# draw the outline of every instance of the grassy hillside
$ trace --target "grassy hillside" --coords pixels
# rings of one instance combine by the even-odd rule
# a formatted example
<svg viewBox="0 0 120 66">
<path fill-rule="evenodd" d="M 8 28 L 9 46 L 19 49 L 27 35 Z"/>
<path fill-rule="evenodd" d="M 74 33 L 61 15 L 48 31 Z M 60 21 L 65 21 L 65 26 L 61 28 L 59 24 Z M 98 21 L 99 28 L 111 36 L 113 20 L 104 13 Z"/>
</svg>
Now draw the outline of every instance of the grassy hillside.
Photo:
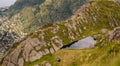
<svg viewBox="0 0 120 66">
<path fill-rule="evenodd" d="M 98 35 L 97 39 L 97 43 L 96 47 L 91 49 L 75 50 L 74 49 L 68 50 L 60 50 L 55 53 L 51 55 L 47 55 L 38 60 L 37 60 L 33 62 L 28 62 L 24 65 L 27 66 L 32 66 L 37 64 L 41 65 L 41 64 L 45 65 L 44 64 L 49 62 L 52 66 L 119 66 L 120 64 L 120 59 L 119 61 L 120 55 L 119 53 L 120 49 L 119 40 L 109 41 L 108 38 L 109 33 L 103 34 L 101 33 L 101 29 L 108 29 L 108 31 L 110 31 L 115 27 L 120 26 L 120 18 L 118 17 L 120 12 L 119 8 L 120 6 L 120 4 L 118 3 L 111 2 L 105 1 L 107 2 L 91 2 L 91 4 L 86 5 L 86 8 L 83 8 L 82 12 L 78 11 L 76 15 L 72 16 L 75 17 L 71 20 L 67 20 L 69 21 L 67 23 L 69 23 L 73 26 L 75 22 L 80 22 L 79 27 L 77 28 L 82 28 L 86 27 L 85 31 L 84 29 L 81 31 L 83 31 L 82 34 L 80 33 L 81 36 L 79 36 L 80 39 L 80 37 L 84 36 L 88 36 L 93 35 L 91 36 Z M 65 33 L 71 33 L 66 30 L 65 29 L 64 24 L 66 24 L 66 23 L 60 23 L 59 26 L 63 27 L 59 30 L 61 30 L 66 31 Z M 69 38 L 67 38 L 68 34 L 66 34 L 66 38 L 65 36 L 61 39 L 66 40 L 64 41 L 67 42 L 62 44 L 66 44 L 70 42 Z M 61 58 L 61 62 L 57 62 L 57 59 L 58 57 Z M 59 33 L 62 35 L 60 35 L 61 37 L 65 34 L 61 33 L 63 34 Z M 71 31 L 74 29 L 72 27 Z M 74 32 L 77 33 L 77 31 Z M 78 24 L 76 25 L 78 26 Z M 86 18 L 88 19 L 85 19 Z M 87 21 L 84 21 L 85 20 Z M 78 38 L 78 35 L 77 36 Z"/>
<path fill-rule="evenodd" d="M 51 55 L 47 55 L 38 60 L 37 60 L 33 62 L 28 62 L 24 65 L 27 66 L 32 66 L 37 64 L 41 65 L 41 64 L 45 65 L 44 64 L 49 62 L 52 66 L 119 66 L 120 60 L 119 61 L 120 56 L 119 54 L 120 49 L 119 40 L 111 41 L 107 40 L 109 39 L 108 37 L 109 33 L 103 34 L 102 32 L 101 34 L 101 29 L 108 29 L 106 30 L 110 31 L 114 28 L 120 26 L 120 18 L 118 17 L 120 12 L 119 8 L 120 6 L 120 4 L 118 3 L 113 2 L 109 1 L 104 2 L 100 1 L 101 2 L 91 2 L 85 6 L 84 7 L 82 11 L 80 8 L 80 11 L 78 10 L 77 14 L 73 16 L 73 18 L 69 20 L 68 21 L 68 22 L 57 24 L 62 28 L 58 30 L 64 30 L 63 34 L 62 31 L 60 32 L 60 36 L 63 40 L 64 43 L 62 44 L 68 44 L 72 41 L 75 41 L 68 38 L 66 38 L 70 36 L 71 35 L 67 35 L 71 32 L 66 32 L 70 30 L 73 31 L 73 33 L 72 35 L 77 38 L 76 40 L 78 40 L 78 38 L 81 38 L 87 36 L 96 36 L 97 34 L 97 43 L 96 47 L 91 49 L 75 50 L 74 49 L 68 50 L 60 50 L 55 53 Z M 68 26 L 67 28 L 63 25 L 69 25 L 70 23 L 71 27 L 74 26 L 78 28 L 77 31 L 74 31 L 74 28 L 72 28 L 70 29 L 70 26 L 68 30 L 67 31 Z M 57 62 L 57 59 L 58 57 L 61 58 L 61 62 Z M 79 33 L 80 30 L 79 29 L 81 29 L 81 33 L 77 35 L 77 32 Z M 78 22 L 79 24 L 76 25 L 74 24 Z M 66 35 L 64 34 L 65 32 L 66 34 Z M 46 33 L 45 35 L 47 35 Z M 49 33 L 48 35 L 50 35 Z M 84 29 L 85 28 L 87 29 Z"/>
<path fill-rule="evenodd" d="M 119 62 L 120 62 L 119 58 L 120 58 L 119 52 L 120 48 L 119 41 L 119 33 L 118 36 L 113 34 L 115 36 L 117 36 L 117 40 L 115 37 L 114 40 L 109 40 L 109 36 L 112 34 L 110 34 L 113 29 L 120 26 L 120 8 L 120 3 L 118 3 L 111 1 L 92 1 L 82 6 L 71 18 L 64 22 L 49 24 L 46 25 L 41 27 L 39 30 L 28 35 L 24 40 L 20 42 L 15 44 L 15 45 L 12 49 L 6 56 L 3 61 L 2 65 L 5 66 L 14 65 L 18 65 L 22 64 L 25 66 L 29 66 L 42 65 L 40 64 L 45 65 L 46 63 L 50 63 L 53 66 L 105 66 L 109 65 L 114 66 L 119 66 Z M 83 38 L 89 36 L 91 36 L 96 37 L 97 41 L 97 44 L 95 48 L 90 49 L 72 50 L 74 49 L 68 50 L 57 50 L 63 45 L 67 45 L 75 41 Z M 57 60 L 55 60 L 59 57 L 61 58 L 61 62 L 57 62 Z M 55 53 L 52 53 L 52 52 L 51 48 L 53 48 Z M 42 54 L 38 55 L 42 52 Z M 21 62 L 18 61 L 23 61 Z"/>
<path fill-rule="evenodd" d="M 45 24 L 47 23 L 56 22 L 60 21 L 65 20 L 71 16 L 80 6 L 87 2 L 87 0 L 34 0 L 36 1 L 32 0 L 17 0 L 17 1 L 14 5 L 10 7 L 10 8 L 7 12 L 3 13 L 9 16 L 9 17 L 13 16 L 14 19 L 14 16 L 18 15 L 19 16 L 22 23 L 23 23 L 24 31 L 27 32 L 34 31 L 40 27 L 40 26 Z M 21 14 L 19 15 L 17 14 Z"/>
</svg>

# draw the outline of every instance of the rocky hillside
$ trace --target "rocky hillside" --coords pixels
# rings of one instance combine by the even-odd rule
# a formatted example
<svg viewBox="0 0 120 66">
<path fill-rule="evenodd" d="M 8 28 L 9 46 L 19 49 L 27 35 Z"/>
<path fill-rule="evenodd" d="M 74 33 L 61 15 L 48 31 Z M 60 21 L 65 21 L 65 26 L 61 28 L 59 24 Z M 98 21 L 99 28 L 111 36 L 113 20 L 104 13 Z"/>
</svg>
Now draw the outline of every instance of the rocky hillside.
<svg viewBox="0 0 120 66">
<path fill-rule="evenodd" d="M 12 6 L 10 8 L 7 12 L 4 12 L 4 14 L 10 17 L 12 16 L 14 19 L 14 16 L 19 16 L 21 23 L 23 23 L 24 30 L 25 32 L 29 32 L 37 30 L 40 26 L 47 23 L 56 22 L 68 19 L 71 15 L 72 16 L 75 11 L 82 5 L 88 1 L 86 0 L 35 0 L 37 1 L 31 0 L 17 0 L 15 4 Z"/>
<path fill-rule="evenodd" d="M 8 7 L 0 8 L 0 29 L 1 31 L 5 31 L 9 33 L 13 33 L 17 34 L 18 38 L 16 39 L 17 41 L 22 39 L 23 38 L 28 34 L 26 33 L 30 33 L 32 31 L 36 31 L 36 29 L 40 28 L 43 23 L 45 24 L 49 22 L 54 22 L 63 20 L 65 17 L 65 19 L 71 16 L 73 12 L 79 8 L 82 4 L 86 2 L 86 0 L 85 1 L 79 0 L 74 1 L 70 0 L 72 1 L 60 0 L 35 0 L 37 1 L 29 0 L 17 0 L 15 4 L 13 5 L 8 9 Z M 71 13 L 67 11 L 72 11 Z M 42 21 L 38 21 L 42 19 L 43 19 Z M 64 18 L 63 16 L 64 14 Z M 58 12 L 59 11 L 61 12 Z M 66 13 L 63 13 L 64 12 Z M 51 17 L 52 16 L 54 17 Z M 50 19 L 51 18 L 53 19 Z M 44 20 L 46 21 L 43 21 Z"/>
<path fill-rule="evenodd" d="M 21 31 L 23 30 L 22 23 L 18 20 L 16 19 L 19 19 L 16 15 L 13 19 L 12 17 L 9 21 L 8 17 L 1 17 L 0 20 L 0 30 L 2 30 L 7 31 L 11 33 L 14 32 L 22 38 L 26 35 L 26 34 Z"/>
<path fill-rule="evenodd" d="M 20 39 L 26 37 L 24 36 L 27 34 L 22 32 L 23 28 L 21 22 L 20 22 L 14 18 L 15 19 L 11 18 L 11 20 L 10 20 L 6 17 L 1 17 L 0 20 L 0 39 L 1 37 L 0 42 L 0 49 L 1 47 L 0 52 L 1 55 L 0 56 L 3 55 L 4 55 L 4 53 L 8 51 L 13 45 L 14 43 L 20 40 Z"/>
<path fill-rule="evenodd" d="M 3 54 L 4 56 L 4 53 L 10 49 L 17 38 L 18 36 L 14 33 L 10 33 L 6 31 L 0 31 L 0 58 Z"/>
<path fill-rule="evenodd" d="M 42 26 L 39 30 L 28 35 L 25 39 L 20 42 L 15 43 L 13 47 L 6 55 L 3 59 L 2 62 L 2 66 L 39 66 L 43 65 L 62 66 L 104 66 L 110 62 L 111 62 L 112 66 L 113 66 L 119 62 L 119 58 L 118 60 L 117 57 L 120 57 L 119 52 L 120 48 L 119 43 L 120 36 L 119 31 L 120 30 L 119 28 L 115 28 L 120 26 L 120 3 L 115 2 L 111 1 L 92 1 L 84 5 L 78 10 L 75 13 L 71 18 L 64 22 L 56 23 L 52 24 L 48 24 L 44 26 Z M 85 37 L 87 37 L 88 36 L 92 36 L 96 38 L 97 40 L 97 45 L 96 47 L 92 49 L 74 50 L 59 50 L 62 46 L 67 45 L 70 43 Z M 61 62 L 57 62 L 55 58 L 59 57 L 62 59 Z M 112 58 L 113 62 L 109 60 L 111 60 Z M 114 29 L 114 31 L 110 31 Z M 118 65 L 116 65 L 116 66 L 120 66 Z"/>
</svg>

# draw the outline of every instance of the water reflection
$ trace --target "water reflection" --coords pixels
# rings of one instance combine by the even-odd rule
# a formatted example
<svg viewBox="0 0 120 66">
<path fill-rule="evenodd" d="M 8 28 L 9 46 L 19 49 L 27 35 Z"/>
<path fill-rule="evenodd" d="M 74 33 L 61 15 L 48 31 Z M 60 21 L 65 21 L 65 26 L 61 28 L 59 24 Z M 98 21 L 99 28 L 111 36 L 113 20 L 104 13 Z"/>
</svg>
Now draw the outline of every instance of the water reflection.
<svg viewBox="0 0 120 66">
<path fill-rule="evenodd" d="M 88 37 L 87 37 L 76 42 L 68 46 L 67 46 L 63 48 L 70 49 L 81 49 L 90 48 L 94 47 L 96 43 L 96 39 L 90 36 Z"/>
</svg>

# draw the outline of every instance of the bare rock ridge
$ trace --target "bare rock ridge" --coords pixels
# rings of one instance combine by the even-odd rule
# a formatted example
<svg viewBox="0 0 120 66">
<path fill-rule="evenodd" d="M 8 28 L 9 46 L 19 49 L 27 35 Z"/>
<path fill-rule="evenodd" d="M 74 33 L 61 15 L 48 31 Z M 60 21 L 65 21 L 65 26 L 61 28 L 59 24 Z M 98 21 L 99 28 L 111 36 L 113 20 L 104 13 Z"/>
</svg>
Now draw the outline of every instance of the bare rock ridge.
<svg viewBox="0 0 120 66">
<path fill-rule="evenodd" d="M 120 40 L 120 27 L 118 27 L 114 29 L 113 32 L 112 31 L 109 37 L 109 40 Z"/>
<path fill-rule="evenodd" d="M 54 40 L 55 42 L 51 45 L 48 43 L 44 41 L 45 40 L 41 38 L 44 36 L 42 36 L 38 38 L 32 38 L 30 37 L 23 41 L 23 43 L 22 41 L 18 47 L 17 45 L 17 48 L 11 53 L 10 54 L 10 55 L 5 58 L 4 61 L 3 66 L 23 66 L 24 64 L 24 62 L 32 62 L 36 60 L 41 58 L 42 57 L 47 54 L 52 53 L 56 51 L 61 47 L 62 47 L 62 41 L 58 38 L 60 37 L 56 37 L 56 40 Z M 59 46 L 54 45 L 56 44 L 57 42 Z"/>
<path fill-rule="evenodd" d="M 74 0 L 76 1 L 70 0 L 34 0 L 36 1 L 32 0 L 17 0 L 13 5 L 8 8 L 9 7 L 1 8 L 0 9 L 0 30 L 2 30 L 7 31 L 11 33 L 11 32 L 15 32 L 18 36 L 19 34 L 19 39 L 17 40 L 19 40 L 27 35 L 27 34 L 28 33 L 32 31 L 37 31 L 35 30 L 45 23 L 45 25 L 47 21 L 47 23 L 49 22 L 53 22 L 60 21 L 64 19 L 66 19 L 72 15 L 73 11 L 75 11 L 82 5 L 88 1 L 86 0 Z M 23 32 L 27 32 L 26 34 Z"/>
<path fill-rule="evenodd" d="M 74 41 L 82 38 L 89 35 L 93 35 L 98 34 L 99 31 L 104 28 L 104 29 L 108 29 L 110 30 L 116 27 L 120 26 L 120 15 L 118 15 L 120 12 L 120 4 L 111 1 L 105 2 L 99 1 L 101 2 L 91 2 L 84 5 L 82 9 L 78 10 L 78 12 L 74 15 L 70 19 L 65 22 L 57 23 L 50 25 L 41 27 L 39 30 L 28 35 L 27 38 L 15 45 L 19 45 L 15 47 L 4 57 L 2 64 L 2 66 L 25 66 L 23 65 L 27 62 L 32 62 L 39 59 L 44 56 L 50 53 L 54 53 L 56 51 L 64 45 L 68 44 Z M 114 39 L 118 39 L 117 38 L 119 34 L 119 31 L 115 31 L 115 36 L 113 37 L 117 37 Z M 117 12 L 114 10 L 115 8 L 117 11 Z M 116 30 L 118 30 L 117 28 Z"/>
</svg>

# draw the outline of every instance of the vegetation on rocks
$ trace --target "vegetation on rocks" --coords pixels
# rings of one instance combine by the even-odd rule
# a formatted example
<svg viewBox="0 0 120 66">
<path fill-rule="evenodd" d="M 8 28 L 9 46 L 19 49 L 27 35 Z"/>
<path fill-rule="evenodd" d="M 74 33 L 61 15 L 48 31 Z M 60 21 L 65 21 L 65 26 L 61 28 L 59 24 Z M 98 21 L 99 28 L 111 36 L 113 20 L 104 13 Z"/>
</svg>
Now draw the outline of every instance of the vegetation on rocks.
<svg viewBox="0 0 120 66">
<path fill-rule="evenodd" d="M 0 57 L 4 55 L 4 53 L 8 51 L 13 45 L 13 44 L 18 36 L 16 36 L 18 35 L 14 33 L 10 33 L 6 31 L 0 31 Z"/>
<path fill-rule="evenodd" d="M 120 59 L 119 61 L 120 56 L 119 54 L 120 48 L 119 44 L 120 36 L 120 29 L 115 27 L 119 27 L 120 25 L 120 3 L 115 2 L 111 1 L 92 1 L 88 3 L 87 3 L 77 10 L 71 18 L 63 22 L 58 23 L 48 24 L 46 28 L 46 26 L 43 26 L 37 31 L 29 34 L 23 41 L 19 42 L 19 45 L 18 45 L 10 50 L 8 54 L 3 58 L 2 65 L 5 66 L 17 66 L 15 65 L 22 66 L 33 66 L 38 65 L 38 66 L 42 64 L 43 65 L 47 63 L 52 65 L 53 66 L 104 66 L 108 65 L 115 66 L 119 66 Z M 92 36 L 96 38 L 97 40 L 97 44 L 94 48 L 88 49 L 78 49 L 76 50 L 72 49 L 68 50 L 60 49 L 62 46 L 67 45 L 77 40 L 79 40 L 88 36 Z M 56 58 L 61 58 L 61 62 L 57 62 Z M 114 30 L 114 31 L 111 30 L 115 29 Z"/>
<path fill-rule="evenodd" d="M 76 10 L 82 5 L 88 1 L 86 0 L 35 0 L 37 1 L 31 0 L 17 0 L 17 1 L 12 7 L 11 5 L 10 9 L 6 12 L 3 13 L 11 17 L 11 15 L 14 19 L 15 16 L 19 16 L 20 19 L 17 20 L 19 20 L 23 23 L 24 31 L 27 32 L 31 32 L 36 30 L 40 28 L 39 27 L 42 25 L 46 25 L 45 24 L 53 22 L 57 22 L 68 19 L 69 17 L 73 15 Z"/>
</svg>

